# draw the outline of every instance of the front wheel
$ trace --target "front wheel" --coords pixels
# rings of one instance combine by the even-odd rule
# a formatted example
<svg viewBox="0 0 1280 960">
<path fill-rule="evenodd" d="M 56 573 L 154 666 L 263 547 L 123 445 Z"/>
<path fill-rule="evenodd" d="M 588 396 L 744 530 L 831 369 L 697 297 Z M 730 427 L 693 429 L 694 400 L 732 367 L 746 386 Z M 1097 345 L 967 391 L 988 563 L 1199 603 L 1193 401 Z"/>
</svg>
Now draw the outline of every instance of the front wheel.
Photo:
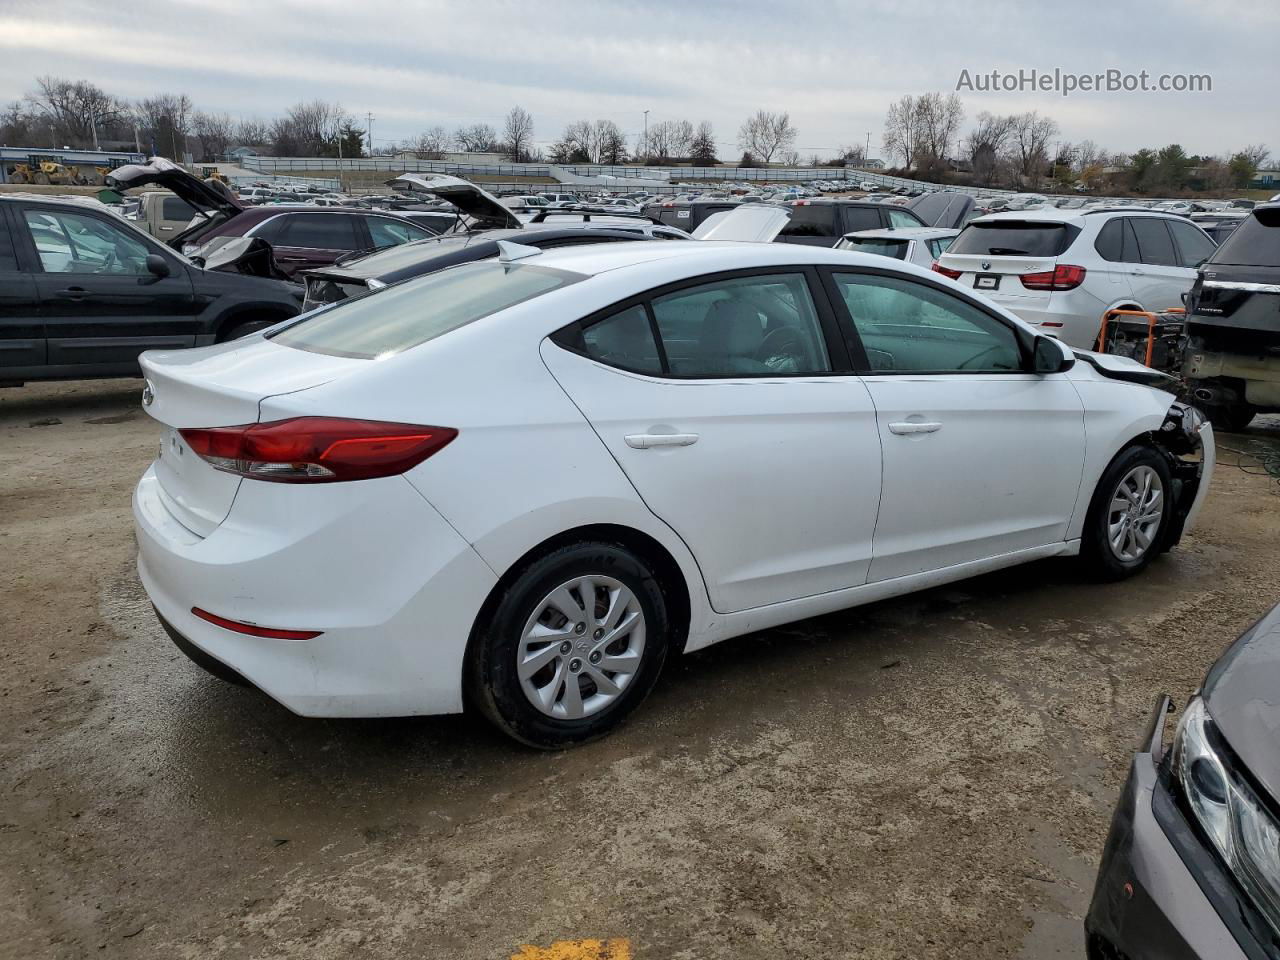
<svg viewBox="0 0 1280 960">
<path fill-rule="evenodd" d="M 645 561 L 619 544 L 583 543 L 563 547 L 532 563 L 503 591 L 490 615 L 478 626 L 469 652 L 467 685 L 470 698 L 499 729 L 525 744 L 544 749 L 560 749 L 605 735 L 641 703 L 655 684 L 666 657 L 670 629 L 668 615 L 660 586 Z"/>
<path fill-rule="evenodd" d="M 1255 417 L 1257 409 L 1248 403 L 1237 403 L 1235 404 L 1200 404 L 1201 410 L 1214 427 L 1227 432 L 1240 432 L 1246 429 Z"/>
<path fill-rule="evenodd" d="M 1172 509 L 1172 477 L 1168 464 L 1159 452 L 1149 446 L 1134 446 L 1123 451 L 1105 471 L 1095 491 L 1083 532 L 1082 555 L 1090 570 L 1102 580 L 1119 580 L 1132 576 L 1144 569 L 1160 551 L 1169 529 Z"/>
<path fill-rule="evenodd" d="M 280 321 L 272 320 L 254 321 L 245 322 L 229 328 L 219 339 L 219 342 L 225 342 L 243 338 L 273 325 Z"/>
</svg>

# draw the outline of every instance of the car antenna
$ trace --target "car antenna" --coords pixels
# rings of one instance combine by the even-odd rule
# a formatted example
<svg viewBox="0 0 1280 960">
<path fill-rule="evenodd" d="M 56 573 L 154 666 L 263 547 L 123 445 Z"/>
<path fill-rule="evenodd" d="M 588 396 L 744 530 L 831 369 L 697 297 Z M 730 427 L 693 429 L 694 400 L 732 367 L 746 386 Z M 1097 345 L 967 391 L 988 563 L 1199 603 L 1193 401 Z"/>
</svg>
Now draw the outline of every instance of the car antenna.
<svg viewBox="0 0 1280 960">
<path fill-rule="evenodd" d="M 498 240 L 497 244 L 499 251 L 498 261 L 503 262 L 510 262 L 538 255 L 542 252 L 540 248 L 503 240 Z"/>
</svg>

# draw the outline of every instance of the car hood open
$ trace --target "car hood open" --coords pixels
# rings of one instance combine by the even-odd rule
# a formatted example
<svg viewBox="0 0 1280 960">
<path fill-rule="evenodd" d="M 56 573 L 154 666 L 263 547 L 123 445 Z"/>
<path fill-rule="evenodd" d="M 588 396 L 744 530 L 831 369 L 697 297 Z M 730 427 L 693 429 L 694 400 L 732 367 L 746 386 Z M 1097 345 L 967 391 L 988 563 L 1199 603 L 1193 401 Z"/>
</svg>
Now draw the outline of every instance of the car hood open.
<svg viewBox="0 0 1280 960">
<path fill-rule="evenodd" d="M 485 229 L 505 228 L 518 229 L 523 226 L 522 222 L 492 194 L 463 179 L 446 175 L 432 176 L 407 173 L 386 182 L 388 186 L 397 187 L 413 192 L 426 192 L 448 201 L 476 222 L 476 226 Z"/>
<path fill-rule="evenodd" d="M 914 198 L 905 205 L 930 226 L 954 229 L 960 228 L 971 218 L 975 203 L 972 196 L 953 191 L 936 191 Z"/>
<path fill-rule="evenodd" d="M 113 170 L 106 178 L 107 185 L 120 190 L 155 184 L 169 190 L 199 210 L 220 214 L 225 220 L 246 208 L 236 198 L 203 181 L 189 173 L 179 165 L 163 157 L 153 157 L 148 163 L 124 165 Z"/>
<path fill-rule="evenodd" d="M 1273 798 L 1280 798 L 1280 606 L 1277 606 L 1242 635 L 1223 656 L 1211 667 L 1203 686 L 1203 694 L 1209 714 L 1240 761 Z"/>
<path fill-rule="evenodd" d="M 693 238 L 698 240 L 759 242 L 766 243 L 773 242 L 790 220 L 792 213 L 791 208 L 766 204 L 749 203 L 733 209 L 716 212 L 707 217 L 693 232 Z"/>
</svg>

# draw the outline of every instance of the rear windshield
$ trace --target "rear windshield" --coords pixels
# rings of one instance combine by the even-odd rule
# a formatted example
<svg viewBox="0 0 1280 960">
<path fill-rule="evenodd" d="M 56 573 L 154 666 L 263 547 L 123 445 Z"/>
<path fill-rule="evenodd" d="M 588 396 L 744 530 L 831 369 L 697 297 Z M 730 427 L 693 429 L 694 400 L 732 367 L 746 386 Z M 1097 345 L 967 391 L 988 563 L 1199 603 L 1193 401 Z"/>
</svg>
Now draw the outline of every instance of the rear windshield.
<svg viewBox="0 0 1280 960">
<path fill-rule="evenodd" d="M 1056 257 L 1065 252 L 1077 232 L 1076 228 L 1064 224 L 1030 221 L 1001 220 L 986 222 L 973 222 L 966 226 L 946 251 L 951 254 L 1044 257 Z"/>
<path fill-rule="evenodd" d="M 1280 207 L 1264 209 L 1255 209 L 1253 215 L 1247 218 L 1224 240 L 1207 262 L 1217 264 L 1261 266 L 1275 267 L 1280 266 Z"/>
<path fill-rule="evenodd" d="M 368 297 L 345 301 L 338 306 L 308 315 L 270 337 L 277 343 L 316 353 L 361 359 L 374 359 L 394 355 L 519 303 L 586 278 L 581 274 L 542 267 L 490 261 L 464 264 L 395 285 Z"/>
<path fill-rule="evenodd" d="M 837 245 L 837 249 L 842 249 L 891 257 L 898 259 L 905 259 L 908 244 L 906 240 L 883 238 L 872 238 L 850 239 L 841 239 Z"/>
</svg>

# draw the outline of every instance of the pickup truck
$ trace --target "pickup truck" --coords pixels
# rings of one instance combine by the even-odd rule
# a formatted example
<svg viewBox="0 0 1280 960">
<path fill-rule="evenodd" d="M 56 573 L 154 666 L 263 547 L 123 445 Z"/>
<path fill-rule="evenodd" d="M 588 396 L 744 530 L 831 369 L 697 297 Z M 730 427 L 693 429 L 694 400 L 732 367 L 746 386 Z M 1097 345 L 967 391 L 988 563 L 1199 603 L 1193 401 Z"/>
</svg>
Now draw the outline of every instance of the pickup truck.
<svg viewBox="0 0 1280 960">
<path fill-rule="evenodd" d="M 140 201 L 136 214 L 132 217 L 142 230 L 163 241 L 167 241 L 183 231 L 196 218 L 201 216 L 200 212 L 184 199 L 168 191 L 146 191 L 139 196 Z"/>
</svg>

